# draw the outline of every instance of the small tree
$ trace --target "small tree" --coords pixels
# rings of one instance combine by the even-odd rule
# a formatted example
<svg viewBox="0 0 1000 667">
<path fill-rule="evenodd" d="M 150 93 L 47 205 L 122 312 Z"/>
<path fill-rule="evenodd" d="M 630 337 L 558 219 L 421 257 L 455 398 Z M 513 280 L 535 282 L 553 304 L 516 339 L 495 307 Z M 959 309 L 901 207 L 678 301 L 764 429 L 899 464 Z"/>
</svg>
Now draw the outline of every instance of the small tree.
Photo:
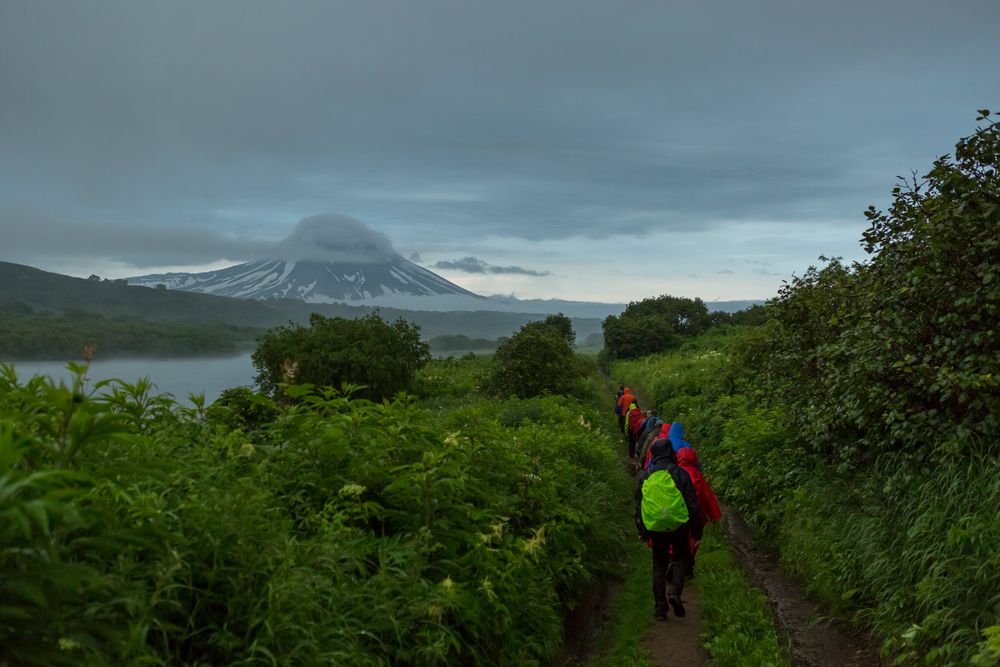
<svg viewBox="0 0 1000 667">
<path fill-rule="evenodd" d="M 682 336 L 696 336 L 711 326 L 712 322 L 703 300 L 663 295 L 658 297 L 630 303 L 620 316 L 609 316 L 602 324 L 607 355 L 612 359 L 629 359 L 667 350 L 678 345 Z"/>
<path fill-rule="evenodd" d="M 359 319 L 329 318 L 313 313 L 308 327 L 294 324 L 274 329 L 261 338 L 252 358 L 257 374 L 255 382 L 263 392 L 276 396 L 281 382 L 339 387 L 345 383 L 365 385 L 357 395 L 377 401 L 409 388 L 415 374 L 431 358 L 428 345 L 420 340 L 420 328 L 401 319 L 389 325 L 377 313 Z"/>
<path fill-rule="evenodd" d="M 499 347 L 483 380 L 483 391 L 489 394 L 524 398 L 546 394 L 572 394 L 583 373 L 572 350 L 570 343 L 556 327 L 545 326 L 540 321 L 527 324 L 517 333 Z"/>
<path fill-rule="evenodd" d="M 532 322 L 521 328 L 542 328 L 551 330 L 563 337 L 569 343 L 570 347 L 574 346 L 576 338 L 571 319 L 562 313 L 548 316 L 543 320 Z"/>
</svg>

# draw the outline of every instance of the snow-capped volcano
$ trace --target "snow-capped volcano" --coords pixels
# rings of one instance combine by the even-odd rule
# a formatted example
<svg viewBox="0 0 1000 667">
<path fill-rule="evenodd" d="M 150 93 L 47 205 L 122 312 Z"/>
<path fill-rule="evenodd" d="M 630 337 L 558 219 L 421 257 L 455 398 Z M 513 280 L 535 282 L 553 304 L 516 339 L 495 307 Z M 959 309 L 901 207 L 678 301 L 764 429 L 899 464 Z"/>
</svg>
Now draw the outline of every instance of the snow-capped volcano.
<svg viewBox="0 0 1000 667">
<path fill-rule="evenodd" d="M 351 302 L 379 303 L 394 305 L 413 301 L 412 297 L 449 297 L 448 301 L 480 300 L 479 296 L 400 256 L 385 236 L 370 229 L 360 222 L 344 216 L 326 214 L 303 219 L 288 239 L 275 245 L 270 256 L 212 272 L 155 274 L 129 278 L 130 284 L 152 287 L 162 284 L 169 289 L 207 293 L 222 296 L 257 299 L 290 298 L 316 303 Z"/>
</svg>

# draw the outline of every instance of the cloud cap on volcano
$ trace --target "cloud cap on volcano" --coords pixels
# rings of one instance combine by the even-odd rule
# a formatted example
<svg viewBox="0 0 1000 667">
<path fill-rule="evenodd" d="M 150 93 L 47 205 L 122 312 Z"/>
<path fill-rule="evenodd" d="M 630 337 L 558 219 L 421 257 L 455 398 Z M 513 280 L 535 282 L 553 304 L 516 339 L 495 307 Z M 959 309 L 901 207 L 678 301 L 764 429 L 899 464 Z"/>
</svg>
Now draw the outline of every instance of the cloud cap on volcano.
<svg viewBox="0 0 1000 667">
<path fill-rule="evenodd" d="M 385 235 L 370 228 L 360 221 L 351 217 L 334 213 L 324 213 L 302 219 L 296 226 L 290 236 L 276 246 L 278 256 L 272 259 L 351 262 L 355 263 L 370 262 L 394 258 L 397 254 L 390 241 Z"/>
</svg>

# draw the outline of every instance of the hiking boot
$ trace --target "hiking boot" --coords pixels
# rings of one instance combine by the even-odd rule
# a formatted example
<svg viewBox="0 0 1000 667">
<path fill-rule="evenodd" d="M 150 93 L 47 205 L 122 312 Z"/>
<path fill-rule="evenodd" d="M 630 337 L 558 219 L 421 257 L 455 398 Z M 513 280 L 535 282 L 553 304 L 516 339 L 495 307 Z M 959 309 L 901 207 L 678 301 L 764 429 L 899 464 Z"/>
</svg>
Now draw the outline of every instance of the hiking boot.
<svg viewBox="0 0 1000 667">
<path fill-rule="evenodd" d="M 677 617 L 684 617 L 686 613 L 685 609 L 679 597 L 672 595 L 668 597 L 668 602 L 673 610 Z"/>
<path fill-rule="evenodd" d="M 656 608 L 654 616 L 657 621 L 667 621 L 667 612 L 666 608 L 661 608 Z"/>
</svg>

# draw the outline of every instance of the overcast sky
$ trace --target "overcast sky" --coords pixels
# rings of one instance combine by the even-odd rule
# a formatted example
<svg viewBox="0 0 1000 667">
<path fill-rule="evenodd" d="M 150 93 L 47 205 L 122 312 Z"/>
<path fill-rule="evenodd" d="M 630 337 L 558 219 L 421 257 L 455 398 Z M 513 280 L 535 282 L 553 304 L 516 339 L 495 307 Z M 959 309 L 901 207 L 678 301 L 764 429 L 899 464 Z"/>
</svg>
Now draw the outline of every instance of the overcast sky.
<svg viewBox="0 0 1000 667">
<path fill-rule="evenodd" d="M 0 259 L 78 275 L 128 276 L 175 268 L 213 268 L 249 259 L 263 246 L 287 237 L 300 219 L 324 212 L 351 216 L 389 239 L 398 252 L 476 292 L 620 302 L 665 293 L 711 299 L 768 298 L 788 275 L 801 272 L 821 254 L 859 258 L 866 205 L 884 206 L 897 174 L 922 171 L 975 129 L 975 109 L 1000 106 L 1000 4 L 999 0 L 895 1 L 720 0 L 628 2 L 577 0 L 276 2 L 224 1 L 117 2 L 0 0 Z"/>
</svg>

